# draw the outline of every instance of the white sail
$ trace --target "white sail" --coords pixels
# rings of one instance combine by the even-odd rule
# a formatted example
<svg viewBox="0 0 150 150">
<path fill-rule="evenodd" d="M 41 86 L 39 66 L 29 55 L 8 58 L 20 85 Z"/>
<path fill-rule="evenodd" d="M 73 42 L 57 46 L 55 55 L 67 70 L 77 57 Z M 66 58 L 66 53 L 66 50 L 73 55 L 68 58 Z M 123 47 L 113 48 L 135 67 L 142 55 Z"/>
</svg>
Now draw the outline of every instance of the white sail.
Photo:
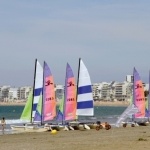
<svg viewBox="0 0 150 150">
<path fill-rule="evenodd" d="M 121 123 L 122 122 L 127 118 L 136 113 L 140 111 L 138 109 L 134 104 L 130 104 L 132 105 L 129 105 L 126 109 L 118 119 L 115 125 L 117 126 L 115 127 L 119 127 Z"/>
<path fill-rule="evenodd" d="M 87 69 L 82 60 L 80 58 L 80 63 L 78 64 L 80 64 L 78 81 L 77 94 L 77 108 L 76 115 L 83 116 L 92 116 L 94 115 L 93 98 L 92 91 L 92 87 L 90 77 Z"/>
<path fill-rule="evenodd" d="M 41 91 L 42 93 L 43 81 L 43 69 L 39 62 L 37 61 L 36 60 L 35 78 L 34 90 L 33 105 L 32 114 L 32 118 L 34 118 L 38 102 L 39 102 Z"/>
</svg>

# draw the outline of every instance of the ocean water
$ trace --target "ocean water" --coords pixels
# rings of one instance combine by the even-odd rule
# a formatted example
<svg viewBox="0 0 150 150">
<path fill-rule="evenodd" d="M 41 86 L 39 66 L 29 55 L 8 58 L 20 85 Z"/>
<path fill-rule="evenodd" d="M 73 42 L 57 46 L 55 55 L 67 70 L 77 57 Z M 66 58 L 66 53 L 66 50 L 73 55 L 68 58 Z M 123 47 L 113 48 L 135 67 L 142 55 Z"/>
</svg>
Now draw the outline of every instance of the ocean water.
<svg viewBox="0 0 150 150">
<path fill-rule="evenodd" d="M 117 119 L 122 113 L 126 108 L 127 107 L 122 107 L 118 106 L 120 107 L 112 106 L 95 106 L 94 109 L 94 116 L 92 117 L 80 117 L 77 119 L 84 121 L 107 121 L 111 123 L 115 123 L 115 122 Z M 7 125 L 8 124 L 13 124 L 20 123 L 20 120 L 19 119 L 24 108 L 24 106 L 0 106 L 0 118 L 5 117 Z"/>
<path fill-rule="evenodd" d="M 94 116 L 92 117 L 80 117 L 77 119 L 81 122 L 94 122 L 99 121 L 104 122 L 108 122 L 112 125 L 114 125 L 118 118 L 123 112 L 126 108 L 126 107 L 104 106 L 95 106 L 94 109 Z M 20 117 L 24 108 L 24 106 L 0 106 L 0 120 L 3 117 L 5 117 L 6 121 L 6 127 L 4 133 L 1 129 L 1 125 L 0 128 L 0 135 L 7 134 L 13 134 L 18 132 L 16 131 L 12 131 L 10 125 L 13 124 L 17 125 L 21 125 L 26 122 L 24 122 L 20 120 Z M 59 123 L 55 120 L 54 120 L 50 122 L 53 123 Z M 58 107 L 57 108 L 58 110 Z"/>
</svg>

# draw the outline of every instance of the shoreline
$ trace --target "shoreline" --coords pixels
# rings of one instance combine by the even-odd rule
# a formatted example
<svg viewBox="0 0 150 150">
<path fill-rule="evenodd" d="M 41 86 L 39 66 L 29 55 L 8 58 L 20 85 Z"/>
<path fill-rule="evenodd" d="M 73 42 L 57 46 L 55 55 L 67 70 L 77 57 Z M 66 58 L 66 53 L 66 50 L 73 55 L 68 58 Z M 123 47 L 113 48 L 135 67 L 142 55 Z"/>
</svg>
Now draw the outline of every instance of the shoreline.
<svg viewBox="0 0 150 150">
<path fill-rule="evenodd" d="M 117 107 L 118 106 L 126 107 L 131 103 L 127 102 L 119 102 L 121 101 L 114 102 L 110 102 L 106 101 L 108 102 L 100 101 L 95 101 L 94 104 L 94 106 L 113 106 Z M 0 102 L 0 106 L 25 106 L 26 103 L 24 102 L 16 103 L 18 102 L 9 102 L 11 103 L 5 102 Z M 58 106 L 60 102 L 57 102 L 57 106 Z"/>
</svg>

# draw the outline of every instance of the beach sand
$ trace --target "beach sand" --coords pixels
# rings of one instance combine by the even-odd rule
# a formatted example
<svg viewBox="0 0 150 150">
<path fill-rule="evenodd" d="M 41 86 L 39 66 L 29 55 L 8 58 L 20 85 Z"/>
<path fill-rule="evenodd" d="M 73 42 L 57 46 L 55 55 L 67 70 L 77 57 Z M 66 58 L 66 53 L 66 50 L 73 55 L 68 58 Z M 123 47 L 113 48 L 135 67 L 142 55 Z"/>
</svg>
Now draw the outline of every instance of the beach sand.
<svg viewBox="0 0 150 150">
<path fill-rule="evenodd" d="M 94 130 L 94 129 L 87 131 L 60 131 L 56 133 L 58 134 L 51 134 L 50 132 L 38 133 L 22 133 L 18 134 L 6 135 L 5 134 L 0 136 L 0 150 L 99 150 L 116 150 L 114 149 L 121 150 L 149 150 L 150 148 L 150 126 L 143 127 L 141 126 L 139 127 L 133 127 L 121 128 L 123 127 L 117 128 L 113 128 L 109 130 L 102 129 L 98 131 Z"/>
</svg>

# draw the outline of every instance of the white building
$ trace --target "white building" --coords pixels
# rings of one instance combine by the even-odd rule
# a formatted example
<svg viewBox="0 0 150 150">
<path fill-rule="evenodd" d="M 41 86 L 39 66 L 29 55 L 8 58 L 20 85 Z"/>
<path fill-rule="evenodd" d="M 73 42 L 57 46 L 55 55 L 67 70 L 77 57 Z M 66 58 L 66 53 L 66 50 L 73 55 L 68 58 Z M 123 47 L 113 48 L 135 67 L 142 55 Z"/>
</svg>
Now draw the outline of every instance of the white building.
<svg viewBox="0 0 150 150">
<path fill-rule="evenodd" d="M 64 85 L 56 85 L 55 89 L 56 99 L 57 100 L 59 100 L 63 98 L 64 92 Z"/>
<path fill-rule="evenodd" d="M 0 99 L 1 101 L 5 101 L 8 100 L 9 92 L 10 86 L 9 85 L 7 86 L 1 86 L 0 89 Z"/>
<path fill-rule="evenodd" d="M 9 91 L 9 97 L 8 95 L 9 100 L 17 100 L 18 98 L 18 88 L 10 88 Z"/>
<path fill-rule="evenodd" d="M 134 75 L 127 75 L 126 77 L 126 81 L 132 83 L 133 83 L 133 79 L 134 81 L 133 76 Z"/>
<path fill-rule="evenodd" d="M 30 86 L 26 86 L 24 87 L 19 87 L 17 93 L 18 99 L 21 100 L 26 100 L 27 99 L 29 94 L 32 89 L 32 87 Z"/>
</svg>

